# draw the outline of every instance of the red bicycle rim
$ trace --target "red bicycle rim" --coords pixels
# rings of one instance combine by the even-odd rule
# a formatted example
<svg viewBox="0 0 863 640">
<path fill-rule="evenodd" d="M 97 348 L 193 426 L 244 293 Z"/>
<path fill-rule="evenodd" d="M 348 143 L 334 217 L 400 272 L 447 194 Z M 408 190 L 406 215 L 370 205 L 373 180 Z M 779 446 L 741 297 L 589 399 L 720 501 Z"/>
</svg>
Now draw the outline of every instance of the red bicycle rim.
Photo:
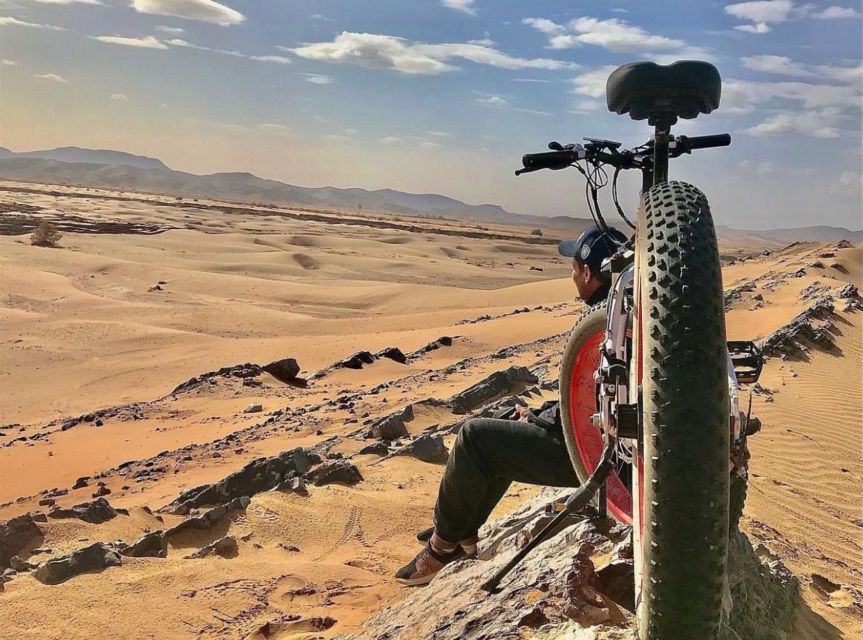
<svg viewBox="0 0 863 640">
<path fill-rule="evenodd" d="M 575 361 L 569 383 L 569 396 L 570 400 L 569 413 L 577 449 L 584 468 L 588 474 L 592 473 L 601 459 L 604 445 L 602 433 L 599 429 L 591 424 L 591 416 L 597 411 L 596 386 L 593 376 L 599 364 L 599 347 L 604 337 L 604 331 L 596 331 L 582 346 Z M 616 473 L 610 475 L 606 483 L 608 509 L 616 519 L 626 524 L 632 524 L 632 493 Z"/>
</svg>

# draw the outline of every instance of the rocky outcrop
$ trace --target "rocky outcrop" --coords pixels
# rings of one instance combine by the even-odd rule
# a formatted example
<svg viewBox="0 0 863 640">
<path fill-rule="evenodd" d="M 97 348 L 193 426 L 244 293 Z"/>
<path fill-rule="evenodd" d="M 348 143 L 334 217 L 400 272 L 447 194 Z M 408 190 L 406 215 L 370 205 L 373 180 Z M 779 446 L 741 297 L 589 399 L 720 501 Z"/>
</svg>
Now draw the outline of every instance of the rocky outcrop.
<svg viewBox="0 0 863 640">
<path fill-rule="evenodd" d="M 270 374 L 278 380 L 287 384 L 297 384 L 300 380 L 298 377 L 300 371 L 300 367 L 296 359 L 292 358 L 286 358 L 269 363 L 261 368 L 263 371 Z"/>
<path fill-rule="evenodd" d="M 316 486 L 320 486 L 337 483 L 351 486 L 357 484 L 364 479 L 356 466 L 344 460 L 334 460 L 320 465 L 305 475 L 307 480 Z"/>
<path fill-rule="evenodd" d="M 35 578 L 44 584 L 51 585 L 56 585 L 83 573 L 102 570 L 108 567 L 121 565 L 121 559 L 116 546 L 103 543 L 96 543 L 67 555 L 49 560 L 39 565 L 33 574 Z"/>
<path fill-rule="evenodd" d="M 521 366 L 512 366 L 505 370 L 496 372 L 466 389 L 451 397 L 448 401 L 453 412 L 457 414 L 463 414 L 489 403 L 502 396 L 519 393 L 527 387 L 538 383 L 538 378 L 528 368 Z"/>
<path fill-rule="evenodd" d="M 189 518 L 170 528 L 165 533 L 166 538 L 191 530 L 207 530 L 211 529 L 215 526 L 232 511 L 243 510 L 250 504 L 250 498 L 243 496 L 233 500 L 226 504 L 218 506 L 203 513 L 197 516 Z"/>
<path fill-rule="evenodd" d="M 147 534 L 131 545 L 124 544 L 119 546 L 119 553 L 124 556 L 133 557 L 152 557 L 165 558 L 167 555 L 167 547 L 166 534 L 161 531 L 156 531 Z"/>
<path fill-rule="evenodd" d="M 48 513 L 48 517 L 53 519 L 76 518 L 92 524 L 100 524 L 112 519 L 117 516 L 119 512 L 113 508 L 107 500 L 101 497 L 91 502 L 87 502 L 75 505 L 69 508 L 58 508 L 53 510 Z"/>
<path fill-rule="evenodd" d="M 414 420 L 414 413 L 412 405 L 408 405 L 403 408 L 378 420 L 372 424 L 367 436 L 384 440 L 391 441 L 407 435 L 408 433 L 405 423 Z"/>
<path fill-rule="evenodd" d="M 272 489 L 278 486 L 284 481 L 296 476 L 304 474 L 315 465 L 319 464 L 322 459 L 318 453 L 302 448 L 295 448 L 272 457 L 255 459 L 238 471 L 213 484 L 204 485 L 185 491 L 173 502 L 168 506 L 168 510 L 176 514 L 187 514 L 190 509 L 208 505 L 225 504 L 237 498 L 250 497 L 258 493 Z"/>
<path fill-rule="evenodd" d="M 834 311 L 834 304 L 830 297 L 825 296 L 821 298 L 787 324 L 774 332 L 763 341 L 761 348 L 763 354 L 767 356 L 776 356 L 785 358 L 797 356 L 807 351 L 809 345 L 814 345 L 823 349 L 830 349 L 834 343 L 832 330 L 834 326 L 830 317 Z"/>
<path fill-rule="evenodd" d="M 27 546 L 41 539 L 42 533 L 30 513 L 25 514 L 11 519 L 4 523 L 0 524 L 0 570 L 10 567 L 10 560 Z"/>
<path fill-rule="evenodd" d="M 445 567 L 428 587 L 420 589 L 366 621 L 361 630 L 342 640 L 405 640 L 423 637 L 436 640 L 490 640 L 500 638 L 569 638 L 580 640 L 635 640 L 633 571 L 628 527 L 596 519 L 593 509 L 573 517 L 553 538 L 538 548 L 504 580 L 498 593 L 486 594 L 479 586 L 510 559 L 516 549 L 522 547 L 547 519 L 543 509 L 550 500 L 567 495 L 567 491 L 546 490 L 516 512 L 483 528 L 480 546 L 480 560 L 461 560 Z M 793 619 L 791 613 L 798 597 L 796 582 L 778 561 L 753 550 L 743 533 L 733 533 L 729 561 L 730 607 L 722 640 L 754 639 L 780 640 Z"/>
<path fill-rule="evenodd" d="M 404 446 L 397 448 L 392 455 L 397 456 L 403 455 L 410 456 L 425 462 L 436 464 L 443 464 L 447 462 L 449 452 L 440 436 L 427 434 L 423 434 Z"/>
<path fill-rule="evenodd" d="M 186 559 L 199 559 L 216 555 L 225 558 L 232 558 L 237 556 L 239 552 L 237 541 L 233 536 L 225 536 L 189 555 L 184 557 Z"/>
</svg>

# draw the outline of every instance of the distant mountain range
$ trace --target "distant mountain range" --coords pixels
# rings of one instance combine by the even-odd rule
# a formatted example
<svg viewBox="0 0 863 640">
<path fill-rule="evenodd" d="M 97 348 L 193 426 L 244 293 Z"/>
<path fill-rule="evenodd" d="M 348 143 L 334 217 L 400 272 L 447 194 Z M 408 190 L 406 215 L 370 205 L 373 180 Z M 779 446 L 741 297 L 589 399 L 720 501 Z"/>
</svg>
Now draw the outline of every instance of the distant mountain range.
<svg viewBox="0 0 863 640">
<path fill-rule="evenodd" d="M 94 150 L 75 147 L 63 147 L 47 150 L 39 150 L 27 152 L 15 152 L 0 146 L 0 159 L 19 158 L 36 158 L 71 163 L 83 163 L 113 165 L 125 165 L 142 169 L 160 169 L 166 171 L 171 171 L 161 160 L 113 150 Z"/>
<path fill-rule="evenodd" d="M 158 159 L 112 150 L 97 150 L 69 147 L 18 153 L 0 146 L 0 178 L 50 184 L 63 184 L 225 200 L 342 210 L 385 212 L 432 217 L 473 220 L 491 223 L 560 228 L 577 232 L 590 224 L 590 220 L 565 216 L 548 217 L 514 213 L 494 204 L 472 205 L 440 194 L 411 194 L 390 189 L 368 190 L 359 188 L 303 187 L 260 178 L 249 173 L 240 172 L 199 175 L 172 170 Z M 726 237 L 743 236 L 770 240 L 775 242 L 848 240 L 855 242 L 863 241 L 863 231 L 852 231 L 841 227 L 817 226 L 792 229 L 740 230 L 717 226 L 718 234 Z"/>
</svg>

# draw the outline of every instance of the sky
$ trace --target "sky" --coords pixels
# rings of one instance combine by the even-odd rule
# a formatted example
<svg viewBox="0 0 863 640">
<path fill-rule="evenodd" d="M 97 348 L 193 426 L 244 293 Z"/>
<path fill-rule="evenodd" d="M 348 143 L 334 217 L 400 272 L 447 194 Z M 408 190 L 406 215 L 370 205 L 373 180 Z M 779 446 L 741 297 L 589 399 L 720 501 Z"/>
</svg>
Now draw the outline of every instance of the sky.
<svg viewBox="0 0 863 640">
<path fill-rule="evenodd" d="M 0 146 L 22 151 L 68 145 L 121 150 L 160 158 L 173 169 L 198 173 L 242 171 L 303 186 L 383 188 L 448 195 L 473 204 L 494 203 L 523 214 L 587 216 L 582 179 L 574 170 L 513 176 L 523 153 L 542 151 L 550 140 L 577 142 L 584 136 L 618 140 L 630 147 L 649 139 L 648 125 L 607 111 L 604 80 L 617 65 L 639 60 L 701 59 L 714 63 L 724 79 L 720 109 L 674 127 L 678 134 L 731 133 L 732 147 L 701 152 L 672 161 L 671 177 L 693 182 L 708 195 L 717 224 L 754 229 L 826 224 L 861 229 L 861 11 L 857 1 L 758 0 L 749 2 L 593 0 L 0 0 Z M 636 207 L 639 178 L 631 175 L 620 183 L 626 208 Z"/>
</svg>

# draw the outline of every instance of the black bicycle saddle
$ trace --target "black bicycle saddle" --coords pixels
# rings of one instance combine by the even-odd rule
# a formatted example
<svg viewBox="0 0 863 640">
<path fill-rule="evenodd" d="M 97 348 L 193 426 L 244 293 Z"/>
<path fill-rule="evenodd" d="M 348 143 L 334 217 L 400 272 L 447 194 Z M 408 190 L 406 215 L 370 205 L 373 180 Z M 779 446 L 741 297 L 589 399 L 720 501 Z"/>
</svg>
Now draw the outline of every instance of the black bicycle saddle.
<svg viewBox="0 0 863 640">
<path fill-rule="evenodd" d="M 688 120 L 711 112 L 719 106 L 721 91 L 721 79 L 718 71 L 710 62 L 688 61 L 676 61 L 669 65 L 661 65 L 651 62 L 639 62 L 626 64 L 616 69 L 608 78 L 606 91 L 608 109 L 619 114 L 628 113 L 635 120 L 657 117 L 677 116 Z"/>
</svg>

